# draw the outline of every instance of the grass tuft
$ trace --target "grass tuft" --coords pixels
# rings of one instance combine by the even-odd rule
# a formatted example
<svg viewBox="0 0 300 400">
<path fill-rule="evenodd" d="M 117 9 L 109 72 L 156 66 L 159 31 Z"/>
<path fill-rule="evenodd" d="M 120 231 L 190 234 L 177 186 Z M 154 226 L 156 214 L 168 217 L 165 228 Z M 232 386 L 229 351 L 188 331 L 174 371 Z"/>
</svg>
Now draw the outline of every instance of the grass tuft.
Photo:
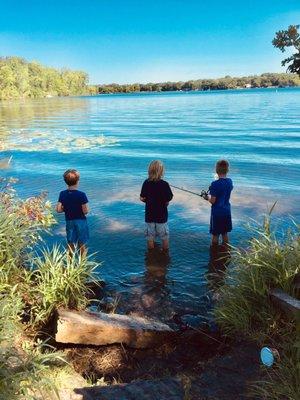
<svg viewBox="0 0 300 400">
<path fill-rule="evenodd" d="M 99 265 L 92 260 L 92 256 L 86 257 L 79 256 L 80 254 L 70 257 L 66 251 L 59 246 L 55 246 L 51 249 L 44 249 L 41 255 L 32 260 L 34 268 L 27 278 L 27 283 L 35 282 L 29 290 L 29 302 L 31 303 L 30 312 L 30 324 L 35 327 L 46 323 L 55 309 L 62 307 L 73 309 L 85 309 L 89 301 L 87 297 L 88 291 L 87 282 L 93 282 L 97 285 L 97 280 L 95 272 Z"/>
</svg>

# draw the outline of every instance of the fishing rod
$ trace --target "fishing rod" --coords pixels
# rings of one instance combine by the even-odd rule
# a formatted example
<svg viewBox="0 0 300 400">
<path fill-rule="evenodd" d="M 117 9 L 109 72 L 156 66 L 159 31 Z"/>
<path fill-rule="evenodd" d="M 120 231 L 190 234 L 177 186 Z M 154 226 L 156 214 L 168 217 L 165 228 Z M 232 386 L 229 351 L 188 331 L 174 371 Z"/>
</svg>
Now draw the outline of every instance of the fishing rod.
<svg viewBox="0 0 300 400">
<path fill-rule="evenodd" d="M 208 195 L 209 191 L 203 190 L 202 190 L 200 194 L 183 188 L 175 186 L 176 185 L 169 185 L 172 187 L 185 192 L 195 195 L 202 198 L 206 200 L 208 199 Z"/>
</svg>

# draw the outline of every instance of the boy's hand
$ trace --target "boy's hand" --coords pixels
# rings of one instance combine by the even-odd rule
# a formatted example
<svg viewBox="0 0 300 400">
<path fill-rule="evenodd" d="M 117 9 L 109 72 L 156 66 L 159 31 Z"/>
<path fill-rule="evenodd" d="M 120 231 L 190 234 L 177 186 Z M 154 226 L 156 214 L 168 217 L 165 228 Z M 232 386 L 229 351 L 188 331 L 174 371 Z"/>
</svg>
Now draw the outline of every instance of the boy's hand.
<svg viewBox="0 0 300 400">
<path fill-rule="evenodd" d="M 59 213 L 63 213 L 64 211 L 64 209 L 62 203 L 58 202 L 56 206 L 56 211 Z"/>
<path fill-rule="evenodd" d="M 209 200 L 209 196 L 207 191 L 203 190 L 201 192 L 201 197 L 206 200 L 208 201 Z"/>
<path fill-rule="evenodd" d="M 84 203 L 86 204 L 82 204 L 82 210 L 84 214 L 85 215 L 86 215 L 90 212 L 89 211 L 88 203 Z"/>
<path fill-rule="evenodd" d="M 140 199 L 142 202 L 146 202 L 146 198 L 141 196 L 140 195 Z"/>
</svg>

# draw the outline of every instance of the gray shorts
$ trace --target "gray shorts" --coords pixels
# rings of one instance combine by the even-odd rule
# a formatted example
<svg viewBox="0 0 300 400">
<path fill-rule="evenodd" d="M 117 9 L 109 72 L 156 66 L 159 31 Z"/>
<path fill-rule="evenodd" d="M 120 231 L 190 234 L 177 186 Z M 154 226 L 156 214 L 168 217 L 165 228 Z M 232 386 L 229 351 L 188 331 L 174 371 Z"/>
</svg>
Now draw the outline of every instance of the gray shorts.
<svg viewBox="0 0 300 400">
<path fill-rule="evenodd" d="M 169 230 L 168 223 L 146 223 L 145 234 L 147 240 L 155 240 L 156 237 L 158 237 L 162 240 L 166 240 L 169 239 Z"/>
</svg>

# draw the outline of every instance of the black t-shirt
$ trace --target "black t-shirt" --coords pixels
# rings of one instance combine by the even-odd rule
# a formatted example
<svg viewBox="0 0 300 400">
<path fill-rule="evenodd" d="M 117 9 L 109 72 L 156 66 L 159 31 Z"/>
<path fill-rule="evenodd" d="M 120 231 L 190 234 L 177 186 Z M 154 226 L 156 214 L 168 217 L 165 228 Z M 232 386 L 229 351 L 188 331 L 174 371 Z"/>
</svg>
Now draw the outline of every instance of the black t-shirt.
<svg viewBox="0 0 300 400">
<path fill-rule="evenodd" d="M 58 202 L 60 202 L 64 208 L 65 218 L 66 220 L 83 219 L 87 219 L 82 209 L 82 205 L 88 203 L 87 195 L 83 192 L 78 190 L 70 190 L 66 189 L 68 190 L 61 191 L 59 197 Z"/>
<path fill-rule="evenodd" d="M 151 181 L 147 179 L 143 183 L 140 196 L 146 199 L 145 221 L 151 223 L 149 222 L 163 223 L 167 222 L 168 218 L 168 213 L 167 204 L 173 197 L 173 195 L 169 185 L 166 181 L 162 180 L 155 181 Z"/>
</svg>

